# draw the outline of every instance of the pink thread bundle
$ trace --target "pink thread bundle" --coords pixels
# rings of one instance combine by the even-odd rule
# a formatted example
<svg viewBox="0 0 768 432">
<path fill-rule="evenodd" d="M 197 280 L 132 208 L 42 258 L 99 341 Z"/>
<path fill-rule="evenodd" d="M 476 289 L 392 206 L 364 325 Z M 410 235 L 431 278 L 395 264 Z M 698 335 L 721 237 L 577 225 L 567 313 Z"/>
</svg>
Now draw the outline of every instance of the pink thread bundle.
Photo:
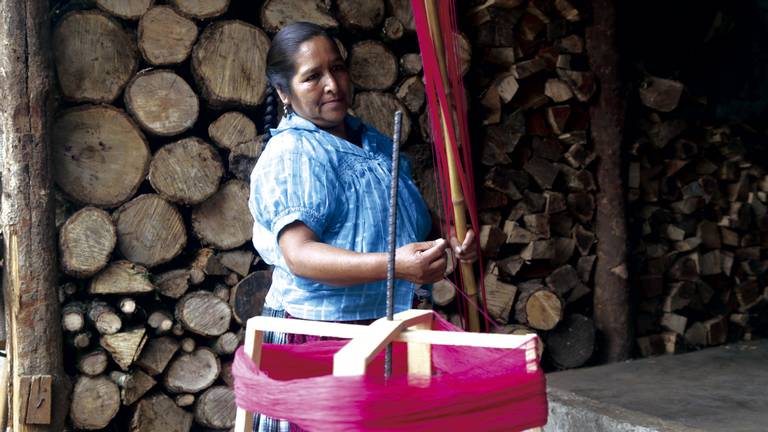
<svg viewBox="0 0 768 432">
<path fill-rule="evenodd" d="M 250 412 L 259 412 L 272 417 L 283 418 L 308 431 L 509 431 L 523 430 L 544 425 L 547 418 L 546 386 L 543 373 L 534 360 L 526 360 L 526 349 L 497 349 L 432 345 L 433 375 L 430 380 L 409 380 L 406 370 L 406 345 L 395 342 L 393 358 L 393 376 L 385 382 L 383 376 L 383 354 L 373 360 L 365 377 L 336 377 L 331 375 L 333 356 L 348 341 L 324 341 L 297 345 L 263 344 L 261 368 L 257 368 L 240 347 L 232 367 L 237 405 Z M 462 331 L 436 316 L 432 330 Z"/>
</svg>

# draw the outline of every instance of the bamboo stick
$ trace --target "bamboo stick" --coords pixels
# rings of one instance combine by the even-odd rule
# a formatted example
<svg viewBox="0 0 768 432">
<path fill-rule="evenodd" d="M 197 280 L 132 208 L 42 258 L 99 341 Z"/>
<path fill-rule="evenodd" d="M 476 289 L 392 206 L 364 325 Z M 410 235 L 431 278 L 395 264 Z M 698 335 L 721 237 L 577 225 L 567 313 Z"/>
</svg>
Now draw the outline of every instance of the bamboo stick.
<svg viewBox="0 0 768 432">
<path fill-rule="evenodd" d="M 450 140 L 448 132 L 446 116 L 442 109 L 438 106 L 445 145 L 447 160 L 456 234 L 458 241 L 462 244 L 466 236 L 466 208 L 463 191 L 458 176 L 458 170 L 453 152 L 447 147 Z M 475 332 L 480 331 L 478 308 L 479 303 L 478 292 L 472 264 L 461 262 L 461 271 L 463 286 L 469 299 L 473 302 L 468 309 L 468 330 Z M 447 84 L 448 80 L 443 45 L 440 37 L 441 31 L 437 15 L 435 0 L 425 0 L 427 17 L 440 68 L 441 76 L 446 95 L 451 94 Z"/>
</svg>

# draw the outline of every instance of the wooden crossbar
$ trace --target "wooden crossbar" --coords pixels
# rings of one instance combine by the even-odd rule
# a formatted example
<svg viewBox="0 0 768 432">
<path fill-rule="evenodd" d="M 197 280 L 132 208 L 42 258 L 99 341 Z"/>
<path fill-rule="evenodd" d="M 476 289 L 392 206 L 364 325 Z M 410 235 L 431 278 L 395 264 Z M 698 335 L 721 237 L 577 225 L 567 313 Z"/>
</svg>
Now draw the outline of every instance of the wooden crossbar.
<svg viewBox="0 0 768 432">
<path fill-rule="evenodd" d="M 407 343 L 408 367 L 409 376 L 416 378 L 421 385 L 428 383 L 425 379 L 431 375 L 431 345 L 446 345 L 512 349 L 526 347 L 526 359 L 530 361 L 537 359 L 537 350 L 538 340 L 536 334 L 518 335 L 440 331 L 430 330 L 434 313 L 427 310 L 408 310 L 394 315 L 392 322 L 382 318 L 369 325 L 363 325 L 267 317 L 253 317 L 247 321 L 244 350 L 255 365 L 260 366 L 264 331 L 268 331 L 326 337 L 345 338 L 352 340 L 334 355 L 333 376 L 349 376 L 364 375 L 366 367 L 375 356 L 391 342 L 396 341 Z M 249 432 L 253 421 L 253 414 L 238 407 L 234 432 Z"/>
</svg>

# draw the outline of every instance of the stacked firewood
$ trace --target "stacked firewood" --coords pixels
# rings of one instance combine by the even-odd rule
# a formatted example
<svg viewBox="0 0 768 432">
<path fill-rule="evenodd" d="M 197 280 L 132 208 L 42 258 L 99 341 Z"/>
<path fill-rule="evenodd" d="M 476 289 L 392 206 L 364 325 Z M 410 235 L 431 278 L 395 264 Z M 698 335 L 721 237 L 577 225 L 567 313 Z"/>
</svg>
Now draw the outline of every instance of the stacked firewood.
<svg viewBox="0 0 768 432">
<path fill-rule="evenodd" d="M 765 251 L 768 226 L 768 178 L 763 151 L 754 144 L 759 132 L 737 124 L 730 125 L 701 120 L 680 106 L 697 104 L 684 91 L 684 83 L 649 75 L 640 85 L 639 100 L 643 107 L 643 118 L 633 141 L 628 181 L 631 218 L 637 240 L 634 255 L 642 259 L 637 263 L 638 283 L 637 346 L 642 356 L 679 352 L 750 338 L 757 335 L 768 318 Z"/>
<path fill-rule="evenodd" d="M 234 352 L 243 339 L 242 325 L 248 317 L 259 314 L 272 277 L 269 268 L 261 263 L 250 242 L 253 222 L 247 205 L 249 175 L 264 145 L 265 58 L 271 35 L 287 23 L 298 20 L 312 21 L 331 29 L 348 61 L 356 93 L 353 111 L 386 134 L 391 134 L 393 113 L 397 108 L 405 113 L 402 136 L 420 142 L 419 117 L 424 111 L 424 87 L 420 76 L 421 64 L 408 0 L 335 1 L 332 5 L 301 0 L 267 0 L 255 16 L 252 3 L 242 0 L 171 0 L 156 5 L 150 0 L 99 0 L 65 3 L 65 10 L 54 10 L 53 46 L 60 103 L 52 134 L 53 160 L 58 197 L 57 220 L 61 274 L 62 325 L 66 336 L 66 366 L 75 380 L 69 417 L 71 428 L 93 430 L 118 428 L 144 432 L 228 429 L 233 426 L 235 409 L 229 370 Z"/>
<path fill-rule="evenodd" d="M 556 368 L 578 367 L 588 361 L 593 354 L 595 331 L 591 318 L 591 289 L 593 269 L 596 261 L 594 223 L 596 181 L 594 174 L 596 156 L 591 149 L 587 107 L 597 89 L 594 76 L 590 70 L 583 36 L 586 18 L 583 11 L 567 0 L 549 1 L 492 0 L 476 3 L 466 13 L 468 34 L 473 51 L 471 67 L 465 78 L 472 101 L 474 144 L 479 150 L 476 173 L 481 229 L 479 235 L 485 263 L 484 279 L 489 313 L 499 332 L 538 332 L 544 339 L 546 364 Z M 435 286 L 435 303 L 449 302 L 455 296 L 449 284 Z"/>
</svg>

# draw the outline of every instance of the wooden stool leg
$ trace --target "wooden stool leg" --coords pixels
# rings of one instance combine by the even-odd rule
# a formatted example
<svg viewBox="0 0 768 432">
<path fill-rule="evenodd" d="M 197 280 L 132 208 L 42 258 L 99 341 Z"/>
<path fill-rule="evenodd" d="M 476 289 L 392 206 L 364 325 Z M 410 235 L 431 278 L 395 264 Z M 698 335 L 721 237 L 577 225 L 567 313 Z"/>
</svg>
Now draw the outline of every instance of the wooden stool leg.
<svg viewBox="0 0 768 432">
<path fill-rule="evenodd" d="M 428 385 L 432 373 L 431 354 L 431 344 L 425 343 L 409 342 L 407 345 L 407 358 L 409 381 L 413 377 L 413 382 L 425 385 Z M 414 330 L 431 330 L 431 322 L 423 322 L 408 328 Z"/>
<path fill-rule="evenodd" d="M 260 361 L 262 352 L 263 338 L 263 331 L 250 329 L 250 324 L 248 324 L 246 328 L 246 337 L 244 347 L 244 352 L 254 363 L 258 368 L 260 365 Z M 235 432 L 251 432 L 254 417 L 253 413 L 248 412 L 243 409 L 238 407 L 236 413 Z"/>
</svg>

